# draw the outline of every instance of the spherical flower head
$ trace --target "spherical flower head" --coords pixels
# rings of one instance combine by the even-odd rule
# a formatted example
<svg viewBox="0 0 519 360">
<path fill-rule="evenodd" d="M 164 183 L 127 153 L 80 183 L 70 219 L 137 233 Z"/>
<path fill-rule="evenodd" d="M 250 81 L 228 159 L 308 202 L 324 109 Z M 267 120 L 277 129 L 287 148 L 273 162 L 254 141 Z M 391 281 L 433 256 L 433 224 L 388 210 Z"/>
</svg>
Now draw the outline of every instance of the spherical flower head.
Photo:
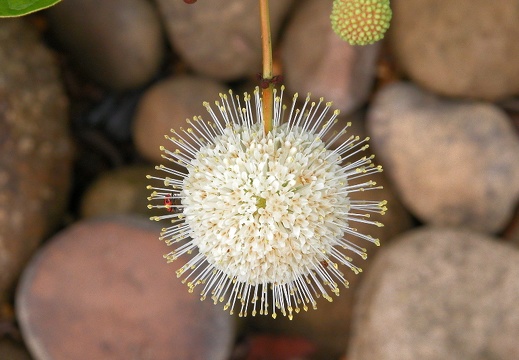
<svg viewBox="0 0 519 360">
<path fill-rule="evenodd" d="M 389 27 L 392 15 L 392 11 L 390 7 L 389 0 L 334 0 L 331 17 L 332 28 L 342 39 L 353 45 L 366 45 L 371 44 L 382 39 L 386 31 Z"/>
<path fill-rule="evenodd" d="M 296 94 L 290 108 L 283 106 L 283 87 L 279 96 L 275 93 L 273 128 L 268 134 L 264 132 L 260 91 L 256 88 L 253 107 L 250 95 L 245 94 L 243 106 L 240 98 L 221 94 L 221 102 L 216 102 L 216 112 L 209 104 L 205 103 L 211 122 L 198 117 L 188 120 L 188 127 L 167 137 L 177 148 L 173 151 L 163 148 L 163 157 L 186 168 L 185 173 L 162 165 L 157 168 L 165 173 L 164 177 L 148 177 L 162 182 L 160 186 L 151 186 L 150 208 L 164 208 L 167 214 L 152 219 L 169 220 L 170 226 L 162 230 L 161 238 L 177 248 L 165 256 L 170 262 L 186 254 L 192 255 L 177 272 L 191 290 L 200 285 L 202 299 L 210 296 L 215 303 L 226 301 L 225 308 L 233 312 L 236 302 L 240 304 L 240 315 L 245 316 L 248 312 L 277 315 L 277 310 L 291 319 L 294 313 L 316 306 L 316 298 L 322 296 L 331 301 L 330 293 L 339 294 L 339 284 L 348 285 L 338 264 L 345 265 L 356 273 L 361 271 L 343 251 L 347 251 L 365 258 L 365 250 L 344 235 L 360 238 L 378 244 L 378 240 L 357 232 L 349 223 L 360 222 L 383 225 L 369 219 L 370 213 L 384 213 L 385 201 L 352 201 L 349 195 L 353 192 L 377 188 L 372 180 L 357 180 L 382 169 L 372 164 L 373 157 L 364 156 L 352 161 L 351 157 L 367 149 L 366 139 L 353 136 L 334 147 L 346 132 L 347 127 L 336 133 L 330 131 L 337 121 L 338 110 L 327 116 L 332 103 L 306 101 L 301 109 L 296 108 Z"/>
</svg>

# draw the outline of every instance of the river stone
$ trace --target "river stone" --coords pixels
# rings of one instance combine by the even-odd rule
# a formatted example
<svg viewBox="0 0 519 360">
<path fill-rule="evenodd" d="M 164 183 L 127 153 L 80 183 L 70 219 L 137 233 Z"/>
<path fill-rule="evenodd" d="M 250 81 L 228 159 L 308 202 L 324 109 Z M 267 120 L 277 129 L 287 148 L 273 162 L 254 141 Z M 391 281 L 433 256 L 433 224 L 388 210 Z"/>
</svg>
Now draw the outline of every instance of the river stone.
<svg viewBox="0 0 519 360">
<path fill-rule="evenodd" d="M 209 119 L 209 115 L 203 105 L 204 101 L 210 102 L 213 106 L 215 100 L 220 100 L 219 94 L 228 92 L 226 88 L 218 82 L 204 77 L 187 75 L 183 75 L 164 79 L 147 90 L 139 102 L 136 112 L 132 131 L 135 144 L 137 149 L 142 156 L 154 163 L 164 163 L 159 147 L 168 145 L 165 135 L 172 135 L 170 129 L 178 130 L 182 127 L 187 127 L 186 119 L 191 119 L 195 116 L 201 116 L 205 119 Z"/>
<path fill-rule="evenodd" d="M 354 300 L 357 290 L 363 279 L 364 273 L 356 275 L 346 269 L 342 269 L 349 283 L 349 289 L 341 289 L 339 297 L 333 296 L 333 302 L 329 302 L 323 299 L 318 299 L 317 311 L 312 309 L 295 315 L 293 321 L 283 317 L 274 319 L 264 316 L 249 318 L 247 320 L 251 327 L 264 333 L 273 333 L 306 338 L 316 345 L 316 352 L 309 358 L 314 359 L 337 359 L 345 352 L 350 331 Z M 388 210 L 384 216 L 376 214 L 372 215 L 372 220 L 384 223 L 385 227 L 378 227 L 362 223 L 353 224 L 361 234 L 368 234 L 380 239 L 382 246 L 378 247 L 368 242 L 350 237 L 350 239 L 362 247 L 366 247 L 368 256 L 367 260 L 363 260 L 354 255 L 354 263 L 359 266 L 365 271 L 369 268 L 379 249 L 384 248 L 393 237 L 411 228 L 413 223 L 409 214 L 404 208 L 392 190 L 392 186 L 382 173 L 378 173 L 371 176 L 374 181 L 383 186 L 383 190 L 368 191 L 352 193 L 351 198 L 357 200 L 386 200 L 388 204 Z M 353 124 L 354 130 L 348 134 L 362 135 L 361 119 Z"/>
<path fill-rule="evenodd" d="M 495 238 L 465 229 L 426 227 L 401 236 L 380 251 L 365 277 L 356 302 L 353 331 L 348 360 L 403 360 L 516 359 L 519 352 L 519 318 L 517 308 L 519 300 L 519 251 L 511 246 L 500 243 Z"/>
<path fill-rule="evenodd" d="M 400 66 L 413 80 L 435 92 L 446 95 L 476 98 L 488 100 L 495 100 L 519 93 L 519 21 L 519 3 L 515 0 L 498 0 L 494 1 L 480 0 L 395 0 L 390 3 L 393 10 L 393 19 L 390 32 L 390 41 L 393 52 Z"/>
<path fill-rule="evenodd" d="M 383 88 L 373 101 L 368 117 L 368 126 L 375 150 L 407 208 L 424 222 L 437 225 L 459 225 L 489 233 L 499 232 L 510 219 L 519 196 L 519 139 L 505 113 L 495 106 L 487 103 L 444 99 L 424 91 L 413 85 L 404 83 L 396 83 Z"/>
<path fill-rule="evenodd" d="M 117 90 L 126 90 L 140 86 L 150 81 L 157 71 L 163 60 L 164 51 L 163 38 L 159 16 L 155 8 L 148 0 L 115 0 L 107 1 L 85 0 L 66 0 L 52 7 L 48 11 L 51 28 L 54 34 L 75 65 L 90 78 L 107 87 Z"/>
<path fill-rule="evenodd" d="M 83 218 L 121 214 L 141 214 L 149 217 L 154 216 L 162 215 L 165 211 L 150 211 L 147 207 L 149 202 L 147 199 L 151 191 L 145 187 L 151 182 L 146 177 L 146 175 L 160 176 L 159 171 L 156 171 L 152 165 L 136 165 L 118 168 L 104 173 L 89 186 L 82 198 L 80 213 Z"/>
<path fill-rule="evenodd" d="M 164 243 L 158 240 L 159 227 L 145 218 L 135 217 L 123 217 L 116 219 L 82 221 L 67 228 L 50 239 L 28 266 L 21 279 L 16 298 L 16 309 L 22 332 L 31 353 L 37 360 L 146 359 L 207 359 L 224 360 L 229 358 L 233 337 L 233 318 L 209 301 L 200 301 L 199 295 L 189 293 L 187 287 L 176 278 L 174 265 L 168 265 L 162 256 L 168 249 Z"/>
<path fill-rule="evenodd" d="M 183 1 L 157 0 L 170 42 L 180 55 L 195 72 L 214 78 L 227 81 L 239 79 L 261 71 L 262 52 L 260 30 L 259 8 L 257 0 L 222 0 L 200 1 L 192 5 L 187 5 Z M 270 2 L 270 19 L 272 39 L 275 42 L 283 20 L 294 0 L 277 0 Z"/>
<path fill-rule="evenodd" d="M 9 293 L 23 266 L 38 245 L 60 222 L 67 202 L 67 197 L 70 184 L 71 158 L 71 144 L 69 135 L 67 114 L 68 102 L 59 78 L 59 72 L 55 59 L 49 50 L 44 46 L 31 26 L 22 19 L 1 19 L 0 25 L 0 106 L 0 299 L 9 297 Z"/>
<path fill-rule="evenodd" d="M 292 92 L 297 92 L 305 94 L 309 92 L 315 97 L 323 97 L 327 101 L 332 101 L 334 107 L 348 113 L 354 110 L 366 102 L 370 93 L 376 73 L 376 63 L 381 43 L 365 46 L 353 46 L 342 40 L 332 29 L 330 23 L 330 16 L 332 5 L 332 0 L 308 0 L 295 8 L 295 14 L 291 19 L 284 34 L 281 49 L 285 82 L 288 89 Z"/>
</svg>

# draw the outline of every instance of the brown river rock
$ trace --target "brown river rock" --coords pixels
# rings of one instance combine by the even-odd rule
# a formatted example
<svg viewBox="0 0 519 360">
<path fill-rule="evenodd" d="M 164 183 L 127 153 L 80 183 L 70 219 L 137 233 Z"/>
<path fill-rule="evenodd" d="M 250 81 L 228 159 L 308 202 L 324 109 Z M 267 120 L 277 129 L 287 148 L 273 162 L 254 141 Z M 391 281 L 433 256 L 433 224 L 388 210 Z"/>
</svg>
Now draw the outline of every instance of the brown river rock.
<svg viewBox="0 0 519 360">
<path fill-rule="evenodd" d="M 121 217 L 111 219 L 83 221 L 68 228 L 54 236 L 29 264 L 21 279 L 16 299 L 16 309 L 22 332 L 30 351 L 38 360 L 147 359 L 151 360 L 188 359 L 206 359 L 223 360 L 228 359 L 234 334 L 232 317 L 210 301 L 200 301 L 199 296 L 188 292 L 187 286 L 181 283 L 174 273 L 180 264 L 167 264 L 162 255 L 168 251 L 168 247 L 157 238 L 161 227 L 142 217 Z"/>
<path fill-rule="evenodd" d="M 41 42 L 33 28 L 22 19 L 1 19 L 0 25 L 0 106 L 0 298 L 7 297 L 24 264 L 38 245 L 55 227 L 61 220 L 66 204 L 70 182 L 72 153 L 68 129 L 67 100 L 59 76 L 55 60 L 51 53 Z"/>
<path fill-rule="evenodd" d="M 167 162 L 161 156 L 160 146 L 167 146 L 172 152 L 176 146 L 165 139 L 165 135 L 173 136 L 169 130 L 173 129 L 179 132 L 181 127 L 188 128 L 186 119 L 191 119 L 195 116 L 201 116 L 205 119 L 209 120 L 209 115 L 203 104 L 206 100 L 214 107 L 214 101 L 220 100 L 219 93 L 226 93 L 227 89 L 217 81 L 199 76 L 184 75 L 166 78 L 149 88 L 140 100 L 136 112 L 132 130 L 135 146 L 141 155 L 155 164 Z"/>
<path fill-rule="evenodd" d="M 149 165 L 135 165 L 118 168 L 104 173 L 91 184 L 85 192 L 81 200 L 80 215 L 85 218 L 121 214 L 141 214 L 149 217 L 153 216 L 162 215 L 164 211 L 151 211 L 147 206 L 149 202 L 146 198 L 150 195 L 151 191 L 146 188 L 151 181 L 145 177 L 148 175 L 160 176 L 159 171 L 155 170 L 153 166 Z"/>
<path fill-rule="evenodd" d="M 66 0 L 48 9 L 48 13 L 51 27 L 55 36 L 70 58 L 75 66 L 91 79 L 105 86 L 118 91 L 131 89 L 148 83 L 156 73 L 163 60 L 164 52 L 163 37 L 159 14 L 151 2 L 144 0 L 114 0 L 106 1 L 84 0 Z"/>
</svg>

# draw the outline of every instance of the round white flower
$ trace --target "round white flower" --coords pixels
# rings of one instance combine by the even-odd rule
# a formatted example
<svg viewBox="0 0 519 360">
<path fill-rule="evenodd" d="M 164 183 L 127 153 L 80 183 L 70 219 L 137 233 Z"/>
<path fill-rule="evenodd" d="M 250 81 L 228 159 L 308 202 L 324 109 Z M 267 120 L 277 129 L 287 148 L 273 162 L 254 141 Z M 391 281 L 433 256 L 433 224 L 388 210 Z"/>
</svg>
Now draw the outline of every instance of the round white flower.
<svg viewBox="0 0 519 360">
<path fill-rule="evenodd" d="M 348 225 L 352 220 L 382 225 L 369 219 L 369 212 L 384 213 L 385 201 L 350 201 L 349 193 L 375 188 L 375 182 L 356 180 L 382 169 L 372 164 L 372 157 L 364 156 L 352 162 L 350 158 L 367 148 L 366 140 L 351 135 L 343 144 L 335 144 L 347 129 L 332 135 L 330 130 L 336 122 L 337 110 L 327 118 L 331 103 L 311 103 L 308 96 L 301 110 L 296 109 L 296 94 L 289 109 L 282 105 L 283 89 L 275 99 L 273 130 L 264 134 L 259 91 L 255 90 L 255 112 L 246 93 L 242 109 L 239 97 L 220 95 L 222 101 L 215 103 L 218 109 L 215 113 L 209 104 L 205 105 L 213 121 L 204 121 L 200 116 L 188 121 L 190 127 L 168 138 L 178 147 L 174 152 L 163 148 L 164 157 L 187 168 L 185 173 L 161 165 L 157 168 L 167 173 L 165 177 L 148 177 L 162 181 L 163 187 L 148 187 L 154 190 L 149 199 L 160 201 L 149 206 L 167 209 L 167 214 L 152 219 L 169 219 L 172 225 L 162 231 L 161 238 L 177 248 L 165 256 L 170 262 L 187 253 L 195 253 L 177 272 L 192 290 L 202 284 L 201 297 L 211 296 L 215 302 L 227 300 L 225 307 L 233 311 L 236 301 L 240 303 L 240 315 L 246 316 L 250 307 L 253 314 L 269 314 L 269 302 L 273 303 L 272 314 L 276 318 L 276 309 L 292 318 L 293 313 L 316 305 L 315 298 L 321 295 L 331 301 L 328 291 L 339 294 L 339 283 L 348 285 L 338 265 L 346 265 L 355 272 L 361 272 L 342 251 L 347 250 L 366 258 L 365 250 L 347 239 L 352 235 L 378 244 L 378 240 L 359 233 Z"/>
</svg>

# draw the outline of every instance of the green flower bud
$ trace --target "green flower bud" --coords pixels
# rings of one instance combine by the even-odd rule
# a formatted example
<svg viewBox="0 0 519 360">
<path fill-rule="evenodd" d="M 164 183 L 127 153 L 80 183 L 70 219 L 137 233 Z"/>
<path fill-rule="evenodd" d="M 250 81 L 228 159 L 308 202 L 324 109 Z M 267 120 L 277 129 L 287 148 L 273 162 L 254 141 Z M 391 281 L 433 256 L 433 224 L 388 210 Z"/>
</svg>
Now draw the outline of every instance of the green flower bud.
<svg viewBox="0 0 519 360">
<path fill-rule="evenodd" d="M 344 40 L 353 45 L 366 45 L 371 44 L 383 38 L 386 31 L 389 27 L 392 15 L 392 11 L 389 4 L 389 0 L 334 0 L 331 17 L 330 15 L 333 30 Z"/>
</svg>

